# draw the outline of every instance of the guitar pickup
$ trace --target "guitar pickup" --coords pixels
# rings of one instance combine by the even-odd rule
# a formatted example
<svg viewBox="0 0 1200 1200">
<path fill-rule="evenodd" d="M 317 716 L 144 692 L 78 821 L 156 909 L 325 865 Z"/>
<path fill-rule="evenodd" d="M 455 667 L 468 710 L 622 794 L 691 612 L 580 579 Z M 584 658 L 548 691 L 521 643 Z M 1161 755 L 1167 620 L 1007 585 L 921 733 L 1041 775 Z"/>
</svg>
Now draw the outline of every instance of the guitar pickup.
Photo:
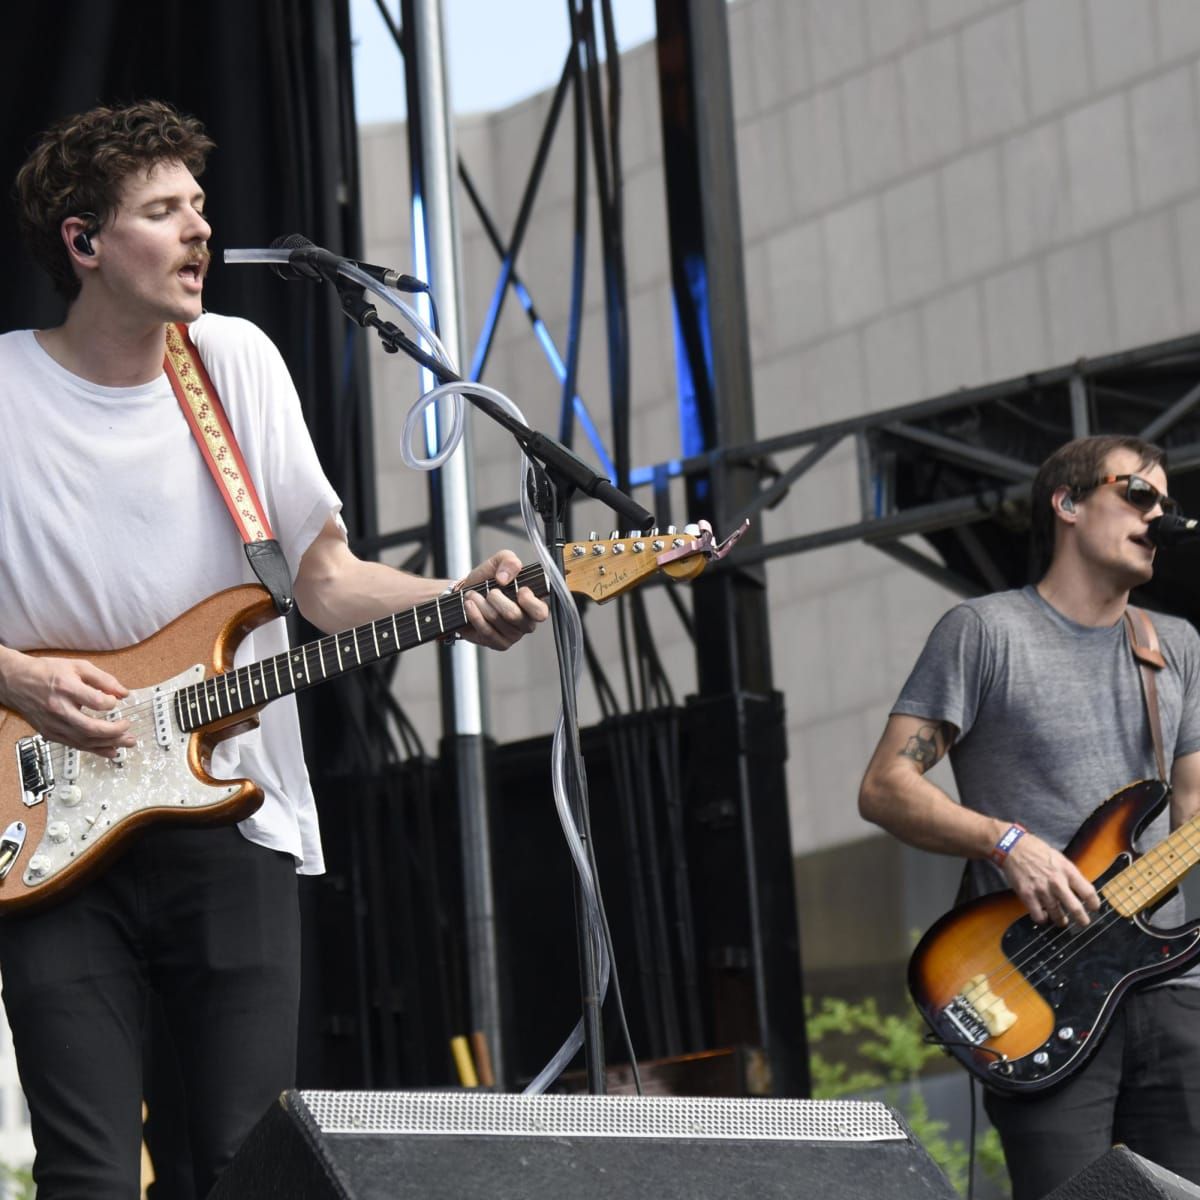
<svg viewBox="0 0 1200 1200">
<path fill-rule="evenodd" d="M 172 739 L 169 699 L 160 684 L 155 690 L 155 694 L 152 702 L 155 736 L 157 744 L 164 749 L 171 749 Z"/>
</svg>

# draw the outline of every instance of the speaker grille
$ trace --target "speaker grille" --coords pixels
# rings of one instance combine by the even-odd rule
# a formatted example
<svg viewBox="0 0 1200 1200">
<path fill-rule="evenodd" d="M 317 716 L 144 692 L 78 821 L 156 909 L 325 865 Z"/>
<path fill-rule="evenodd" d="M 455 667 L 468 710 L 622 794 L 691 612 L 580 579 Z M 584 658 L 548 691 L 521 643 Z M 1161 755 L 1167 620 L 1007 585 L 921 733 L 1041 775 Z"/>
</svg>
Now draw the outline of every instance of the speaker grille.
<svg viewBox="0 0 1200 1200">
<path fill-rule="evenodd" d="M 727 1139 L 777 1141 L 866 1142 L 907 1140 L 907 1134 L 884 1103 L 858 1101 L 666 1097 L 587 1096 L 529 1096 L 495 1093 L 304 1091 L 299 1094 L 322 1133 L 426 1134 L 667 1139 Z"/>
</svg>

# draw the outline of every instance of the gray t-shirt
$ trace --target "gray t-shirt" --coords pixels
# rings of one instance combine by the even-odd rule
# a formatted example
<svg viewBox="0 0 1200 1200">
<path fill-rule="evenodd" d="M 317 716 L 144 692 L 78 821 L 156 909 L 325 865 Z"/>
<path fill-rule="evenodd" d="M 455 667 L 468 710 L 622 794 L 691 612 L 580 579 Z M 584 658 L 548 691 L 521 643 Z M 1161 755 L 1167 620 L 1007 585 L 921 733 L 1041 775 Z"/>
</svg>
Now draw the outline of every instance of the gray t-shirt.
<svg viewBox="0 0 1200 1200">
<path fill-rule="evenodd" d="M 1157 775 L 1137 664 L 1129 648 L 1124 622 L 1101 628 L 1079 625 L 1056 611 L 1032 586 L 966 601 L 948 612 L 933 630 L 892 712 L 952 723 L 960 732 L 949 755 L 961 801 L 972 808 L 1001 820 L 1018 822 L 1057 848 L 1063 848 L 1089 814 L 1109 796 L 1130 783 Z M 1200 749 L 1200 637 L 1189 622 L 1155 613 L 1152 618 L 1167 666 L 1156 674 L 1165 754 L 1168 762 Z M 1008 886 L 999 870 L 986 860 L 971 863 L 969 894 L 982 894 Z M 1155 914 L 1155 924 L 1168 928 L 1184 920 L 1183 900 L 1177 896 Z M 1170 827 L 1166 810 L 1141 836 L 1141 850 L 1161 841 Z"/>
</svg>

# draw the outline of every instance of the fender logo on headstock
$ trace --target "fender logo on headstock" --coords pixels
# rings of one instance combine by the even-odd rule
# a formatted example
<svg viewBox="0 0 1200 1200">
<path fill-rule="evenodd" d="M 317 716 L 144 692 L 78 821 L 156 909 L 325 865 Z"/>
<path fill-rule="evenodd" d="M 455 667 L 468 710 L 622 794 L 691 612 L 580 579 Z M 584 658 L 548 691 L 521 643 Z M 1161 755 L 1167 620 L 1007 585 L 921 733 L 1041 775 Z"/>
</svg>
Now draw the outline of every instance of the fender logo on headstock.
<svg viewBox="0 0 1200 1200">
<path fill-rule="evenodd" d="M 564 572 L 569 590 L 589 596 L 598 603 L 603 603 L 623 593 L 660 571 L 675 579 L 692 579 L 703 571 L 708 562 L 725 557 L 748 528 L 748 520 L 722 543 L 716 543 L 710 523 L 702 520 L 679 531 L 671 526 L 662 534 L 657 529 L 604 539 L 591 538 L 585 541 L 567 543 L 564 547 Z"/>
</svg>

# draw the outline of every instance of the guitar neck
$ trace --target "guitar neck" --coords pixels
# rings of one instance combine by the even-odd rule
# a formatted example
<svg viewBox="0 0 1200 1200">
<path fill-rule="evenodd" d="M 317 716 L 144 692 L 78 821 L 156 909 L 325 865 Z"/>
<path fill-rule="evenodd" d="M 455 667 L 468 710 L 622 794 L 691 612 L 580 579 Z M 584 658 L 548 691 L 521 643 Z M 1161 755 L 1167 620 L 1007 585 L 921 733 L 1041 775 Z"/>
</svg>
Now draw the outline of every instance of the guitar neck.
<svg viewBox="0 0 1200 1200">
<path fill-rule="evenodd" d="M 1107 883 L 1101 890 L 1104 897 L 1121 916 L 1131 917 L 1157 903 L 1179 884 L 1185 875 L 1200 862 L 1200 813 L 1173 831 L 1168 837 L 1149 850 Z"/>
<path fill-rule="evenodd" d="M 175 714 L 182 732 L 190 732 L 216 721 L 258 708 L 285 695 L 295 693 L 422 644 L 434 642 L 469 625 L 465 599 L 468 589 L 484 596 L 497 589 L 514 599 L 518 588 L 527 587 L 540 598 L 548 595 L 549 587 L 540 563 L 523 567 L 514 581 L 502 586 L 491 580 L 363 625 L 292 648 L 287 651 L 181 688 L 175 695 Z"/>
</svg>

